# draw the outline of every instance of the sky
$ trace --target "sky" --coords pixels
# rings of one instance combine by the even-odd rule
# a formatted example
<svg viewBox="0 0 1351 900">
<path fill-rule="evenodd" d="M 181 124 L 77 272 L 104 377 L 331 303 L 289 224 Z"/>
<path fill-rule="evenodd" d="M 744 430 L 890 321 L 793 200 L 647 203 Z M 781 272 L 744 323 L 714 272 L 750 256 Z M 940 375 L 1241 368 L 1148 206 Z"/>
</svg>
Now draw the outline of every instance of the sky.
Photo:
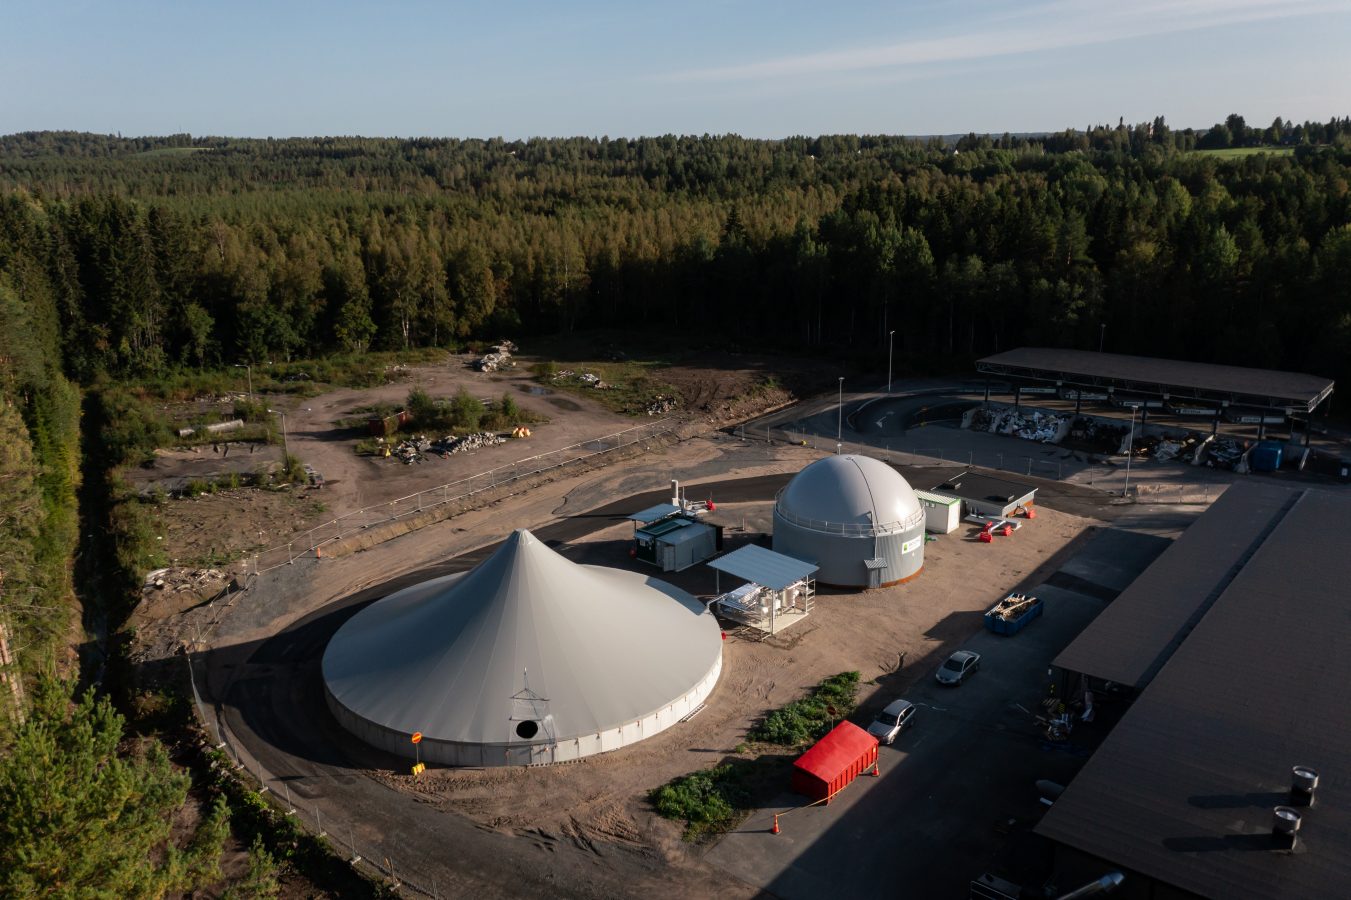
<svg viewBox="0 0 1351 900">
<path fill-rule="evenodd" d="M 834 133 L 926 134 L 1032 132 L 1165 117 L 1171 126 L 1204 128 L 1236 112 L 1253 124 L 1351 115 L 1351 0 L 836 0 L 689 0 L 656 4 L 637 0 L 489 0 L 485 2 L 182 0 L 4 0 L 0 31 L 0 133 L 55 129 L 136 135 L 189 134 L 267 137 L 326 135 L 502 137 L 733 133 L 763 138 Z"/>
</svg>

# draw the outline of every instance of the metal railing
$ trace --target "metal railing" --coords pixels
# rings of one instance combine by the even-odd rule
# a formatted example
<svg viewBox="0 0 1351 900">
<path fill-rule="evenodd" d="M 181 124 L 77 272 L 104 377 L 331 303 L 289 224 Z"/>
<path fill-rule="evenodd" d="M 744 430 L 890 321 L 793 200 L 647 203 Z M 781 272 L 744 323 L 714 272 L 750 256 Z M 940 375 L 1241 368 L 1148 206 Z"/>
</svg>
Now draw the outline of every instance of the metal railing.
<svg viewBox="0 0 1351 900">
<path fill-rule="evenodd" d="M 669 418 L 641 425 L 526 458 L 426 490 L 356 510 L 295 536 L 288 543 L 257 552 L 254 556 L 252 571 L 256 575 L 320 552 L 322 547 L 379 525 L 475 498 L 484 493 L 509 487 L 515 489 L 525 480 L 552 473 L 568 466 L 582 464 L 618 450 L 649 442 L 676 431 Z"/>
<path fill-rule="evenodd" d="M 224 754 L 233 771 L 228 775 L 239 781 L 242 787 L 254 791 L 278 813 L 292 819 L 313 836 L 327 841 L 335 856 L 345 857 L 351 866 L 375 880 L 387 879 L 398 893 L 404 893 L 404 889 L 437 900 L 441 897 L 436 877 L 423 872 L 424 867 L 416 868 L 401 864 L 381 847 L 356 844 L 354 823 L 330 814 L 326 820 L 317 804 L 307 805 L 291 795 L 288 779 L 271 773 L 231 735 L 219 717 L 210 715 L 198 686 L 193 654 L 186 657 L 192 695 L 197 716 L 214 748 Z"/>
<path fill-rule="evenodd" d="M 856 452 L 901 465 L 926 466 L 979 467 L 1062 481 L 1068 473 L 1062 461 L 1037 459 L 1029 455 L 992 451 L 952 450 L 944 448 L 918 448 L 896 449 L 848 441 L 839 441 L 804 429 L 766 428 L 741 425 L 732 431 L 734 436 L 749 440 L 762 440 L 829 450 L 839 449 L 846 452 Z"/>
</svg>

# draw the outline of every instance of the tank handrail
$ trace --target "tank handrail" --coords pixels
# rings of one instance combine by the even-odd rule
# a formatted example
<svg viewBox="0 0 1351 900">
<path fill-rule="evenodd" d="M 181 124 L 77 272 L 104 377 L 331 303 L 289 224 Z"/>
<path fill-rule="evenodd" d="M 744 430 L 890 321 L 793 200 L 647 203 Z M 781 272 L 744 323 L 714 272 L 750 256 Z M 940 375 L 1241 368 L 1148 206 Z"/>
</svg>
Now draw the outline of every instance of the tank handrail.
<svg viewBox="0 0 1351 900">
<path fill-rule="evenodd" d="M 775 497 L 775 514 L 791 524 L 817 531 L 844 535 L 873 536 L 903 532 L 923 523 L 926 518 L 922 507 L 903 520 L 883 523 L 847 523 L 813 519 L 801 516 L 784 509 L 780 501 L 781 490 Z"/>
</svg>

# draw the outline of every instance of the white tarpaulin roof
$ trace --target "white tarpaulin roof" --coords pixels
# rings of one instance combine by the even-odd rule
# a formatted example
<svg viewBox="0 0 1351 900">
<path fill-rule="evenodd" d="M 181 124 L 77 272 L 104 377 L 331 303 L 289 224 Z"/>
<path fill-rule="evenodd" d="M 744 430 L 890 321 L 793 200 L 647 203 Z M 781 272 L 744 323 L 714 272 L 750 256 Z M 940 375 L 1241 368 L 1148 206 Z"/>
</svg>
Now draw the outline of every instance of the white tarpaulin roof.
<svg viewBox="0 0 1351 900">
<path fill-rule="evenodd" d="M 676 587 L 638 573 L 575 564 L 539 542 L 528 531 L 518 530 L 490 557 L 470 572 L 430 580 L 381 599 L 351 618 L 334 635 L 323 657 L 323 675 L 331 697 L 360 718 L 403 734 L 421 730 L 428 739 L 469 743 L 522 742 L 516 727 L 523 717 L 542 722 L 535 744 L 598 733 L 645 717 L 681 698 L 720 665 L 721 637 L 718 625 L 700 602 Z"/>
</svg>

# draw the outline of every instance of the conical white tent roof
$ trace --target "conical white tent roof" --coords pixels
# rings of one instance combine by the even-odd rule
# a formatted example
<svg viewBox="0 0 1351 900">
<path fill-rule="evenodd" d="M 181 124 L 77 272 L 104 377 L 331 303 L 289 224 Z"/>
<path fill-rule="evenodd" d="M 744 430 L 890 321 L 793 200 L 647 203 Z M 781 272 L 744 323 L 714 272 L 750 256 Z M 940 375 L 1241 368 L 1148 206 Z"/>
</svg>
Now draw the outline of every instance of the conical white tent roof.
<svg viewBox="0 0 1351 900">
<path fill-rule="evenodd" d="M 717 623 L 700 602 L 676 587 L 637 573 L 572 563 L 521 529 L 512 534 L 494 554 L 470 572 L 434 579 L 395 593 L 358 612 L 333 635 L 321 664 L 331 708 L 344 725 L 372 744 L 412 756 L 408 735 L 421 731 L 423 759 L 473 765 L 556 761 L 619 747 L 668 727 L 703 701 L 716 682 L 721 663 L 721 635 Z"/>
</svg>

